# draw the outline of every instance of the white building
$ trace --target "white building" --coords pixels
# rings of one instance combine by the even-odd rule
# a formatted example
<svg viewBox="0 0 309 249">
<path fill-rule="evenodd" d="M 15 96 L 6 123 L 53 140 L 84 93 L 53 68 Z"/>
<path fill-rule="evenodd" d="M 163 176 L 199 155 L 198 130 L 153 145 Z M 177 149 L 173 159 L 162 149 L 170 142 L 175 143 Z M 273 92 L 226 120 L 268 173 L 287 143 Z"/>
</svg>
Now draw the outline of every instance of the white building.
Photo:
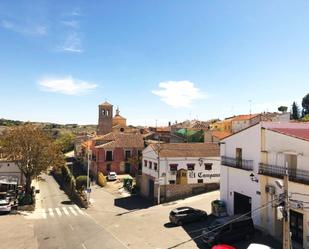
<svg viewBox="0 0 309 249">
<path fill-rule="evenodd" d="M 285 171 L 285 166 L 288 165 L 290 179 L 289 186 L 291 213 L 291 230 L 294 243 L 298 243 L 305 248 L 309 248 L 309 210 L 303 207 L 309 204 L 309 197 L 294 193 L 309 194 L 309 124 L 287 123 L 259 123 L 226 138 L 221 141 L 220 151 L 221 157 L 221 178 L 220 193 L 221 199 L 226 201 L 229 215 L 253 211 L 251 215 L 256 226 L 268 232 L 279 239 L 282 239 L 282 221 L 276 218 L 281 214 L 274 205 L 276 204 L 274 200 L 282 191 L 274 181 L 282 181 L 283 175 Z M 257 211 L 254 210 L 258 209 L 267 203 L 271 203 L 267 207 Z"/>
<path fill-rule="evenodd" d="M 141 185 L 141 191 L 142 195 L 156 200 L 158 195 L 158 179 L 160 175 L 160 192 L 161 200 L 164 201 L 181 198 L 195 194 L 218 188 L 220 179 L 220 168 L 219 145 L 214 143 L 170 143 L 168 144 L 152 144 L 143 150 L 143 161 Z"/>
<path fill-rule="evenodd" d="M 13 177 L 14 179 L 18 179 L 18 184 L 23 184 L 25 179 L 23 175 L 18 167 L 15 162 L 9 161 L 5 159 L 1 159 L 0 157 L 0 177 L 3 176 L 9 177 Z"/>
</svg>

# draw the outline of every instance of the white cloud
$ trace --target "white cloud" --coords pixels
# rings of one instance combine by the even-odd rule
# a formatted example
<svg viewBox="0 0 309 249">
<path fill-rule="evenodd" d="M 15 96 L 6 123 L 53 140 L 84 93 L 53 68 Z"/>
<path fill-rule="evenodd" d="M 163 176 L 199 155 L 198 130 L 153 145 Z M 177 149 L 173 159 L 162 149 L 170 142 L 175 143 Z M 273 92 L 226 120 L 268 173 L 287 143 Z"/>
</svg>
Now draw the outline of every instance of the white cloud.
<svg viewBox="0 0 309 249">
<path fill-rule="evenodd" d="M 58 50 L 63 51 L 75 53 L 82 53 L 83 51 L 81 45 L 81 39 L 77 33 L 78 32 L 72 31 L 67 36 L 63 44 L 58 49 Z"/>
<path fill-rule="evenodd" d="M 69 20 L 71 21 L 62 21 L 62 24 L 68 27 L 70 27 L 74 29 L 78 29 L 79 27 L 79 21 L 73 20 Z"/>
<path fill-rule="evenodd" d="M 176 108 L 181 107 L 189 107 L 194 100 L 203 99 L 207 97 L 207 96 L 200 91 L 200 89 L 196 88 L 192 82 L 188 81 L 168 81 L 164 82 L 160 82 L 159 85 L 160 90 L 153 90 L 152 93 L 160 97 L 161 101 L 162 101 L 171 106 Z"/>
<path fill-rule="evenodd" d="M 64 94 L 69 95 L 79 95 L 87 93 L 97 87 L 97 85 L 92 83 L 76 79 L 75 79 L 71 76 L 68 76 L 64 77 L 48 77 L 41 79 L 38 83 L 42 91 L 55 92 Z"/>
<path fill-rule="evenodd" d="M 19 25 L 15 23 L 6 20 L 2 20 L 0 24 L 1 27 L 18 33 L 26 35 L 35 35 L 42 36 L 47 34 L 47 30 L 46 26 L 40 25 Z"/>
</svg>

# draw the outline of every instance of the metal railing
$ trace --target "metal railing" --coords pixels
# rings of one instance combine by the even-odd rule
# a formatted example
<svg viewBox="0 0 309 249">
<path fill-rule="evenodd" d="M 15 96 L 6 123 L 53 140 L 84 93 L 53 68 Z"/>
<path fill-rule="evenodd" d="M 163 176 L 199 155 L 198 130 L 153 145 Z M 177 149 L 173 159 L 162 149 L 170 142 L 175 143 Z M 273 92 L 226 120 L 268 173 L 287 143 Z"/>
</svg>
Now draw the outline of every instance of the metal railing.
<svg viewBox="0 0 309 249">
<path fill-rule="evenodd" d="M 250 171 L 253 170 L 253 160 L 242 160 L 235 158 L 223 156 L 221 156 L 221 164 L 225 166 L 229 166 L 235 168 L 246 170 Z"/>
<path fill-rule="evenodd" d="M 286 168 L 282 166 L 273 165 L 260 163 L 259 166 L 259 174 L 265 175 L 282 179 L 286 171 Z M 307 170 L 303 170 L 295 168 L 288 168 L 289 180 L 294 182 L 306 184 L 309 184 L 309 171 Z"/>
</svg>

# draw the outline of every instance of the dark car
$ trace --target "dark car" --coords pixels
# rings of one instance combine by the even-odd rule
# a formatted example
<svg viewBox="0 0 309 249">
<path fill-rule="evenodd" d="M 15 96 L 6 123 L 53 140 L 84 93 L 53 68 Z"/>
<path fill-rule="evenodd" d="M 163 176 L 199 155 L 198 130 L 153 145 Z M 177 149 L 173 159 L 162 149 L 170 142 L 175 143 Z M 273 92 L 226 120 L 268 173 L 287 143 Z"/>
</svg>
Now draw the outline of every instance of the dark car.
<svg viewBox="0 0 309 249">
<path fill-rule="evenodd" d="M 182 225 L 186 223 L 202 220 L 206 219 L 207 218 L 207 214 L 206 212 L 202 210 L 196 209 L 189 207 L 178 207 L 180 208 L 173 209 L 170 213 L 169 217 L 170 221 L 171 222 L 177 225 Z"/>
<path fill-rule="evenodd" d="M 202 239 L 205 243 L 209 245 L 209 246 L 221 243 L 232 242 L 238 241 L 244 239 L 249 239 L 253 237 L 255 231 L 253 222 L 251 217 L 238 215 L 226 217 L 215 220 L 210 226 L 203 231 Z"/>
</svg>

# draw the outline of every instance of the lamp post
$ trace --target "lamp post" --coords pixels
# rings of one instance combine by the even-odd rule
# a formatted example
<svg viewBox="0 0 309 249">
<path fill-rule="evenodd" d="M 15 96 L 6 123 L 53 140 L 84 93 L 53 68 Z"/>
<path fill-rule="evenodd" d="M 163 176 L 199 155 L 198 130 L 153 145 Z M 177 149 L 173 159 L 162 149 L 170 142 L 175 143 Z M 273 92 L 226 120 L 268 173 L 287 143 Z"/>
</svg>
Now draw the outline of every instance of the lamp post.
<svg viewBox="0 0 309 249">
<path fill-rule="evenodd" d="M 88 142 L 87 147 L 87 203 L 89 206 L 90 196 L 90 182 L 89 178 L 90 168 L 90 161 L 89 159 L 91 155 L 90 150 L 90 145 Z"/>
</svg>

